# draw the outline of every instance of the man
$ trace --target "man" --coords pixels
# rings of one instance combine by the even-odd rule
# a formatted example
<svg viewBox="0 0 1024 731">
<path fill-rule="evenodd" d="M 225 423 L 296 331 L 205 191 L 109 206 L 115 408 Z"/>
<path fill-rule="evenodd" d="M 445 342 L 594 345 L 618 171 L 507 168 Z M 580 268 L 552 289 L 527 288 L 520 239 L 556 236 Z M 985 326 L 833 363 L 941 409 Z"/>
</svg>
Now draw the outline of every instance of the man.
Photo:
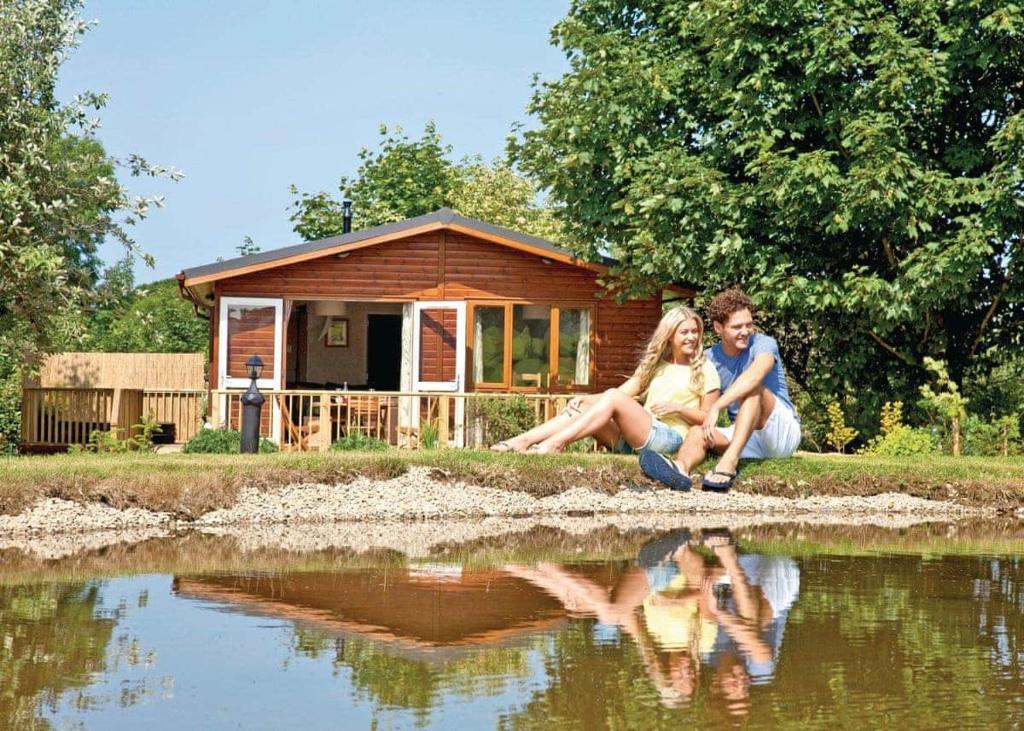
<svg viewBox="0 0 1024 731">
<path fill-rule="evenodd" d="M 707 354 L 719 373 L 722 391 L 699 428 L 691 429 L 674 462 L 652 452 L 642 451 L 639 460 L 644 473 L 676 490 L 688 490 L 692 487 L 691 471 L 705 459 L 709 451 L 721 455 L 716 468 L 702 478 L 703 490 L 726 492 L 737 479 L 739 459 L 788 458 L 797 448 L 801 438 L 800 421 L 790 400 L 777 342 L 769 336 L 755 332 L 753 317 L 754 307 L 749 297 L 740 289 L 729 289 L 717 295 L 709 305 L 709 316 L 719 340 Z M 731 425 L 723 428 L 716 427 L 722 407 L 727 407 Z"/>
</svg>

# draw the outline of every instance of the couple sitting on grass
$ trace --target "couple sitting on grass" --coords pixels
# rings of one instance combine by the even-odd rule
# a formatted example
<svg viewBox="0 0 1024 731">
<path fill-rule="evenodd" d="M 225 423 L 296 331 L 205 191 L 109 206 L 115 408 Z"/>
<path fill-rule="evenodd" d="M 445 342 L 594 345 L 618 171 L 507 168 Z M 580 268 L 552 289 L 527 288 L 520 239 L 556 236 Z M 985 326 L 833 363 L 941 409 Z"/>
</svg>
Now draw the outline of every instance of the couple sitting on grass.
<svg viewBox="0 0 1024 731">
<path fill-rule="evenodd" d="M 572 399 L 562 413 L 539 426 L 492 447 L 496 451 L 559 452 L 572 441 L 591 436 L 607 448 L 623 453 L 638 452 L 642 472 L 676 490 L 688 491 L 694 482 L 690 472 L 704 461 L 710 451 L 720 455 L 716 467 L 702 477 L 702 489 L 726 492 L 737 479 L 739 460 L 789 457 L 798 447 L 801 436 L 800 421 L 790 400 L 776 340 L 755 331 L 752 300 L 740 289 L 728 289 L 711 301 L 708 314 L 719 340 L 708 352 L 703 351 L 703 320 L 694 310 L 679 305 L 663 315 L 632 377 L 616 389 Z M 718 427 L 719 414 L 726 407 L 731 426 Z"/>
</svg>

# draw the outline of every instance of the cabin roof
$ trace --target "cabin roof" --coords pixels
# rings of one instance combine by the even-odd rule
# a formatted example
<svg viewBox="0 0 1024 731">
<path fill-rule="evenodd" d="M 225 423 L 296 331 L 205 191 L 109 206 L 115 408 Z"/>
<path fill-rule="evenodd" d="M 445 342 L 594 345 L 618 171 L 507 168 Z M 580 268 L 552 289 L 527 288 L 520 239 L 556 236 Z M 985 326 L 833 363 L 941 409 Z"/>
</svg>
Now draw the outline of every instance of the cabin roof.
<svg viewBox="0 0 1024 731">
<path fill-rule="evenodd" d="M 179 279 L 188 287 L 229 277 L 359 248 L 422 232 L 443 229 L 459 230 L 502 244 L 584 267 L 603 270 L 616 262 L 606 257 L 599 263 L 583 261 L 570 252 L 546 240 L 476 219 L 465 217 L 448 208 L 442 208 L 429 214 L 322 239 L 186 269 L 181 272 Z"/>
</svg>

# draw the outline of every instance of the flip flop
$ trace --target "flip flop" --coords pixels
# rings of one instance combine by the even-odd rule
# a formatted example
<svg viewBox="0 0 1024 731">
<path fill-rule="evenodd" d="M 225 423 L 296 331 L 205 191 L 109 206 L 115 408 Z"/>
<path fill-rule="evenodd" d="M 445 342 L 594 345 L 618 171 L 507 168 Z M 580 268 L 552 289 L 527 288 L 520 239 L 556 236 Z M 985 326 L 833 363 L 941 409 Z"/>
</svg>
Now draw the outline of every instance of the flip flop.
<svg viewBox="0 0 1024 731">
<path fill-rule="evenodd" d="M 505 441 L 499 441 L 492 445 L 489 450 L 496 453 L 505 453 L 513 451 L 510 445 Z"/>
<path fill-rule="evenodd" d="M 702 490 L 723 493 L 728 492 L 735 482 L 738 477 L 738 472 L 728 472 L 715 469 L 705 475 L 702 479 Z M 726 480 L 721 482 L 717 481 L 710 482 L 706 479 L 708 475 L 716 475 L 727 478 Z"/>
<path fill-rule="evenodd" d="M 690 477 L 680 472 L 672 461 L 660 454 L 648 449 L 642 449 L 639 454 L 639 462 L 641 469 L 645 475 L 666 485 L 675 491 L 689 491 L 692 487 L 692 481 Z"/>
<path fill-rule="evenodd" d="M 731 531 L 727 528 L 711 528 L 702 530 L 700 540 L 701 545 L 711 548 L 718 546 L 736 545 L 736 541 Z"/>
</svg>

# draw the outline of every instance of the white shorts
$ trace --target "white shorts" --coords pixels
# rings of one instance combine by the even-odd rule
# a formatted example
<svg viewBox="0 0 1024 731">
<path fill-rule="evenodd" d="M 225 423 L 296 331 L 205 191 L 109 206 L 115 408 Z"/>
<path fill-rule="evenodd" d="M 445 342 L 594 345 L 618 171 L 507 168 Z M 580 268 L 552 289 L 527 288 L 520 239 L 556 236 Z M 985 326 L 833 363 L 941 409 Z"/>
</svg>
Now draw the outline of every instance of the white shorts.
<svg viewBox="0 0 1024 731">
<path fill-rule="evenodd" d="M 763 428 L 753 431 L 740 456 L 741 459 L 758 459 L 783 458 L 791 456 L 798 449 L 801 439 L 801 426 L 793 410 L 777 399 L 775 406 Z M 735 425 L 718 429 L 731 443 Z"/>
</svg>

